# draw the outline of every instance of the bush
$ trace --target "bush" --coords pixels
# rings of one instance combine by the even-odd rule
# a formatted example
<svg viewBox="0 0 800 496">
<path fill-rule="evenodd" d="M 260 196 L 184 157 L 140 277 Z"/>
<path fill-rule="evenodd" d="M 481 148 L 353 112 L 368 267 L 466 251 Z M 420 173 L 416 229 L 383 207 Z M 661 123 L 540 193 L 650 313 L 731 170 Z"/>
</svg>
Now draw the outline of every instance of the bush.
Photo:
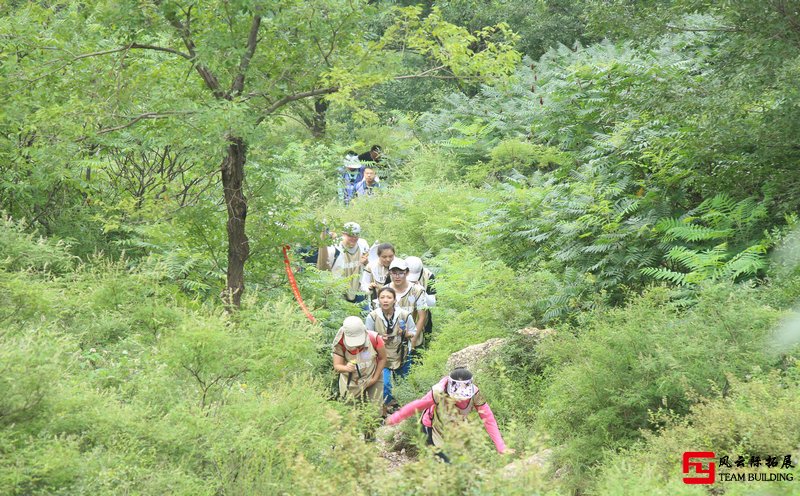
<svg viewBox="0 0 800 496">
<path fill-rule="evenodd" d="M 547 372 L 550 377 L 539 418 L 540 424 L 552 437 L 555 444 L 562 445 L 561 455 L 576 478 L 585 475 L 589 467 L 599 461 L 604 450 L 629 446 L 641 437 L 641 430 L 653 427 L 648 420 L 648 412 L 666 408 L 680 415 L 686 414 L 698 396 L 711 396 L 730 387 L 725 374 L 740 378 L 776 364 L 776 359 L 768 354 L 765 338 L 778 319 L 780 312 L 759 303 L 754 290 L 721 285 L 705 288 L 696 307 L 682 314 L 668 304 L 668 290 L 653 289 L 624 308 L 609 311 L 590 319 L 580 333 L 560 332 L 558 337 L 543 344 L 542 351 L 551 365 Z"/>
<path fill-rule="evenodd" d="M 717 457 L 729 456 L 731 463 L 740 455 L 779 456 L 779 463 L 783 462 L 783 455 L 795 453 L 800 439 L 800 429 L 797 424 L 796 413 L 800 407 L 800 388 L 795 367 L 794 374 L 782 375 L 778 372 L 762 373 L 745 382 L 730 376 L 730 394 L 720 398 L 702 400 L 691 408 L 690 414 L 683 418 L 672 418 L 664 428 L 655 433 L 645 433 L 645 440 L 631 449 L 616 455 L 610 452 L 598 475 L 592 491 L 600 494 L 707 494 L 706 490 L 695 490 L 684 484 L 680 460 L 682 453 L 687 450 L 713 451 Z M 794 472 L 795 482 L 758 483 L 764 494 L 784 494 L 795 493 L 796 479 L 800 473 L 796 467 Z M 730 483 L 726 487 L 725 494 L 753 494 L 751 485 Z M 748 473 L 764 469 L 746 467 L 735 471 Z M 732 471 L 717 465 L 717 471 Z"/>
<path fill-rule="evenodd" d="M 32 233 L 26 232 L 28 226 L 22 221 L 16 221 L 0 213 L 0 268 L 7 271 L 32 270 L 38 272 L 63 273 L 75 266 L 75 259 L 68 251 L 69 245 L 61 240 L 54 240 L 36 236 Z"/>
</svg>

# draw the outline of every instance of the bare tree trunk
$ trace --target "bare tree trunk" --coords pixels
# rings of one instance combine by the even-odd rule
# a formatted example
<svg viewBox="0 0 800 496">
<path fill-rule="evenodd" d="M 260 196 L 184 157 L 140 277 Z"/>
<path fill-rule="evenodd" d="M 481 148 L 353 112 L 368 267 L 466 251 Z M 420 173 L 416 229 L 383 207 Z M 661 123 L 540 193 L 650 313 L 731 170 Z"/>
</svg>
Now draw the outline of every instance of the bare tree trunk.
<svg viewBox="0 0 800 496">
<path fill-rule="evenodd" d="M 313 136 L 319 138 L 324 137 L 326 126 L 326 114 L 328 107 L 328 102 L 323 98 L 319 98 L 314 101 L 314 113 L 312 119 L 312 124 L 311 129 Z"/>
<path fill-rule="evenodd" d="M 242 294 L 244 290 L 244 266 L 249 254 L 249 243 L 245 230 L 245 224 L 247 212 L 247 201 L 243 192 L 244 167 L 246 160 L 246 144 L 242 138 L 229 136 L 227 154 L 222 163 L 221 171 L 223 188 L 228 217 L 227 224 L 228 247 L 227 286 L 224 297 L 230 312 L 240 306 Z"/>
</svg>

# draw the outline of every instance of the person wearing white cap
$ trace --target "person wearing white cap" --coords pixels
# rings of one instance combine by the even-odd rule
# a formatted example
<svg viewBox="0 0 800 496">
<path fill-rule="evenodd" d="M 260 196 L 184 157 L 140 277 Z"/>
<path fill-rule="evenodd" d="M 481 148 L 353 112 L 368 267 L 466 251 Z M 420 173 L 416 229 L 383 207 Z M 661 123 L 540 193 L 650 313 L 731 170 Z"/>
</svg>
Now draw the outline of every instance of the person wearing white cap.
<svg viewBox="0 0 800 496">
<path fill-rule="evenodd" d="M 409 271 L 407 263 L 402 259 L 395 257 L 389 267 L 389 272 L 391 281 L 387 286 L 395 290 L 397 297 L 397 306 L 402 309 L 407 311 L 412 314 L 414 320 L 417 333 L 411 340 L 411 346 L 412 350 L 424 344 L 424 331 L 428 314 L 427 296 L 423 287 L 418 284 L 409 282 L 407 278 Z"/>
<path fill-rule="evenodd" d="M 359 160 L 358 156 L 354 151 L 350 150 L 345 155 L 343 162 L 343 166 L 339 169 L 340 173 L 339 199 L 347 206 L 354 197 L 355 199 L 357 192 L 357 186 L 363 179 L 363 175 L 365 167 Z"/>
<path fill-rule="evenodd" d="M 427 297 L 427 303 L 428 309 L 433 308 L 436 304 L 435 276 L 431 271 L 424 267 L 422 261 L 419 257 L 409 256 L 405 260 L 409 268 L 409 273 L 407 277 L 408 281 L 412 283 L 417 283 L 425 289 Z M 429 309 L 424 331 L 428 338 L 431 334 L 432 330 L 432 316 Z"/>
<path fill-rule="evenodd" d="M 513 454 L 515 450 L 508 448 L 505 444 L 492 411 L 481 393 L 474 383 L 472 373 L 465 368 L 456 368 L 447 376 L 443 378 L 423 397 L 407 404 L 386 419 L 386 424 L 395 425 L 419 411 L 423 411 L 421 422 L 423 431 L 427 437 L 427 444 L 440 448 L 445 444 L 448 435 L 453 431 L 452 425 L 466 418 L 470 412 L 477 411 L 483 422 L 485 428 L 499 453 Z M 450 462 L 448 457 L 439 450 L 436 454 L 446 462 Z"/>
<path fill-rule="evenodd" d="M 330 270 L 335 276 L 348 279 L 349 284 L 345 297 L 348 302 L 357 303 L 365 300 L 365 295 L 359 294 L 362 270 L 368 261 L 369 243 L 360 237 L 361 229 L 360 225 L 354 222 L 344 224 L 341 241 L 334 246 L 320 246 L 317 258 L 317 269 L 322 270 Z M 323 243 L 330 237 L 336 237 L 336 233 L 330 233 L 326 231 L 320 236 Z"/>
<path fill-rule="evenodd" d="M 342 398 L 369 401 L 378 404 L 382 402 L 383 385 L 382 380 L 383 372 L 387 359 L 384 341 L 376 332 L 367 330 L 363 321 L 359 317 L 351 316 L 344 319 L 343 325 L 335 336 L 332 347 L 333 357 L 333 368 L 339 375 L 339 393 Z"/>
</svg>

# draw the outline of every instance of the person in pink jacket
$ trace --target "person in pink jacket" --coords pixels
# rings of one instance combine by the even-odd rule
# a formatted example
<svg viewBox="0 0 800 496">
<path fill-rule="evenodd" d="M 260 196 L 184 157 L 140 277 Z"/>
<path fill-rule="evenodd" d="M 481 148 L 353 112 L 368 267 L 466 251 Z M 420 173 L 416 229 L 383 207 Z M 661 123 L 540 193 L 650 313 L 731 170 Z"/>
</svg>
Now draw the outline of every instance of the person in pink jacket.
<svg viewBox="0 0 800 496">
<path fill-rule="evenodd" d="M 499 453 L 514 453 L 511 449 L 506 447 L 497 425 L 495 418 L 489 406 L 472 380 L 472 373 L 464 368 L 456 368 L 447 376 L 443 378 L 423 397 L 405 405 L 399 410 L 387 418 L 386 424 L 395 425 L 418 412 L 423 411 L 421 422 L 423 431 L 427 436 L 427 444 L 441 448 L 444 443 L 444 438 L 448 425 L 459 420 L 463 420 L 471 411 L 476 410 L 483 421 L 486 430 Z M 440 451 L 436 455 L 449 464 L 449 458 Z"/>
</svg>

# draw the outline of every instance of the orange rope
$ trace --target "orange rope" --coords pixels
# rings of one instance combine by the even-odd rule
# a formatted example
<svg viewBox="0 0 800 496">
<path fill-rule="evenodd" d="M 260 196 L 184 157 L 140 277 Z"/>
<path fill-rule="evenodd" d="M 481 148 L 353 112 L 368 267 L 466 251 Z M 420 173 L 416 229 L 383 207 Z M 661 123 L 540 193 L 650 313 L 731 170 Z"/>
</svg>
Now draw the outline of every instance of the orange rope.
<svg viewBox="0 0 800 496">
<path fill-rule="evenodd" d="M 289 258 L 288 251 L 290 248 L 288 244 L 283 247 L 284 263 L 286 272 L 294 295 L 304 313 L 311 323 L 316 323 L 316 319 L 310 312 L 306 306 L 301 296 L 291 265 Z"/>
</svg>

